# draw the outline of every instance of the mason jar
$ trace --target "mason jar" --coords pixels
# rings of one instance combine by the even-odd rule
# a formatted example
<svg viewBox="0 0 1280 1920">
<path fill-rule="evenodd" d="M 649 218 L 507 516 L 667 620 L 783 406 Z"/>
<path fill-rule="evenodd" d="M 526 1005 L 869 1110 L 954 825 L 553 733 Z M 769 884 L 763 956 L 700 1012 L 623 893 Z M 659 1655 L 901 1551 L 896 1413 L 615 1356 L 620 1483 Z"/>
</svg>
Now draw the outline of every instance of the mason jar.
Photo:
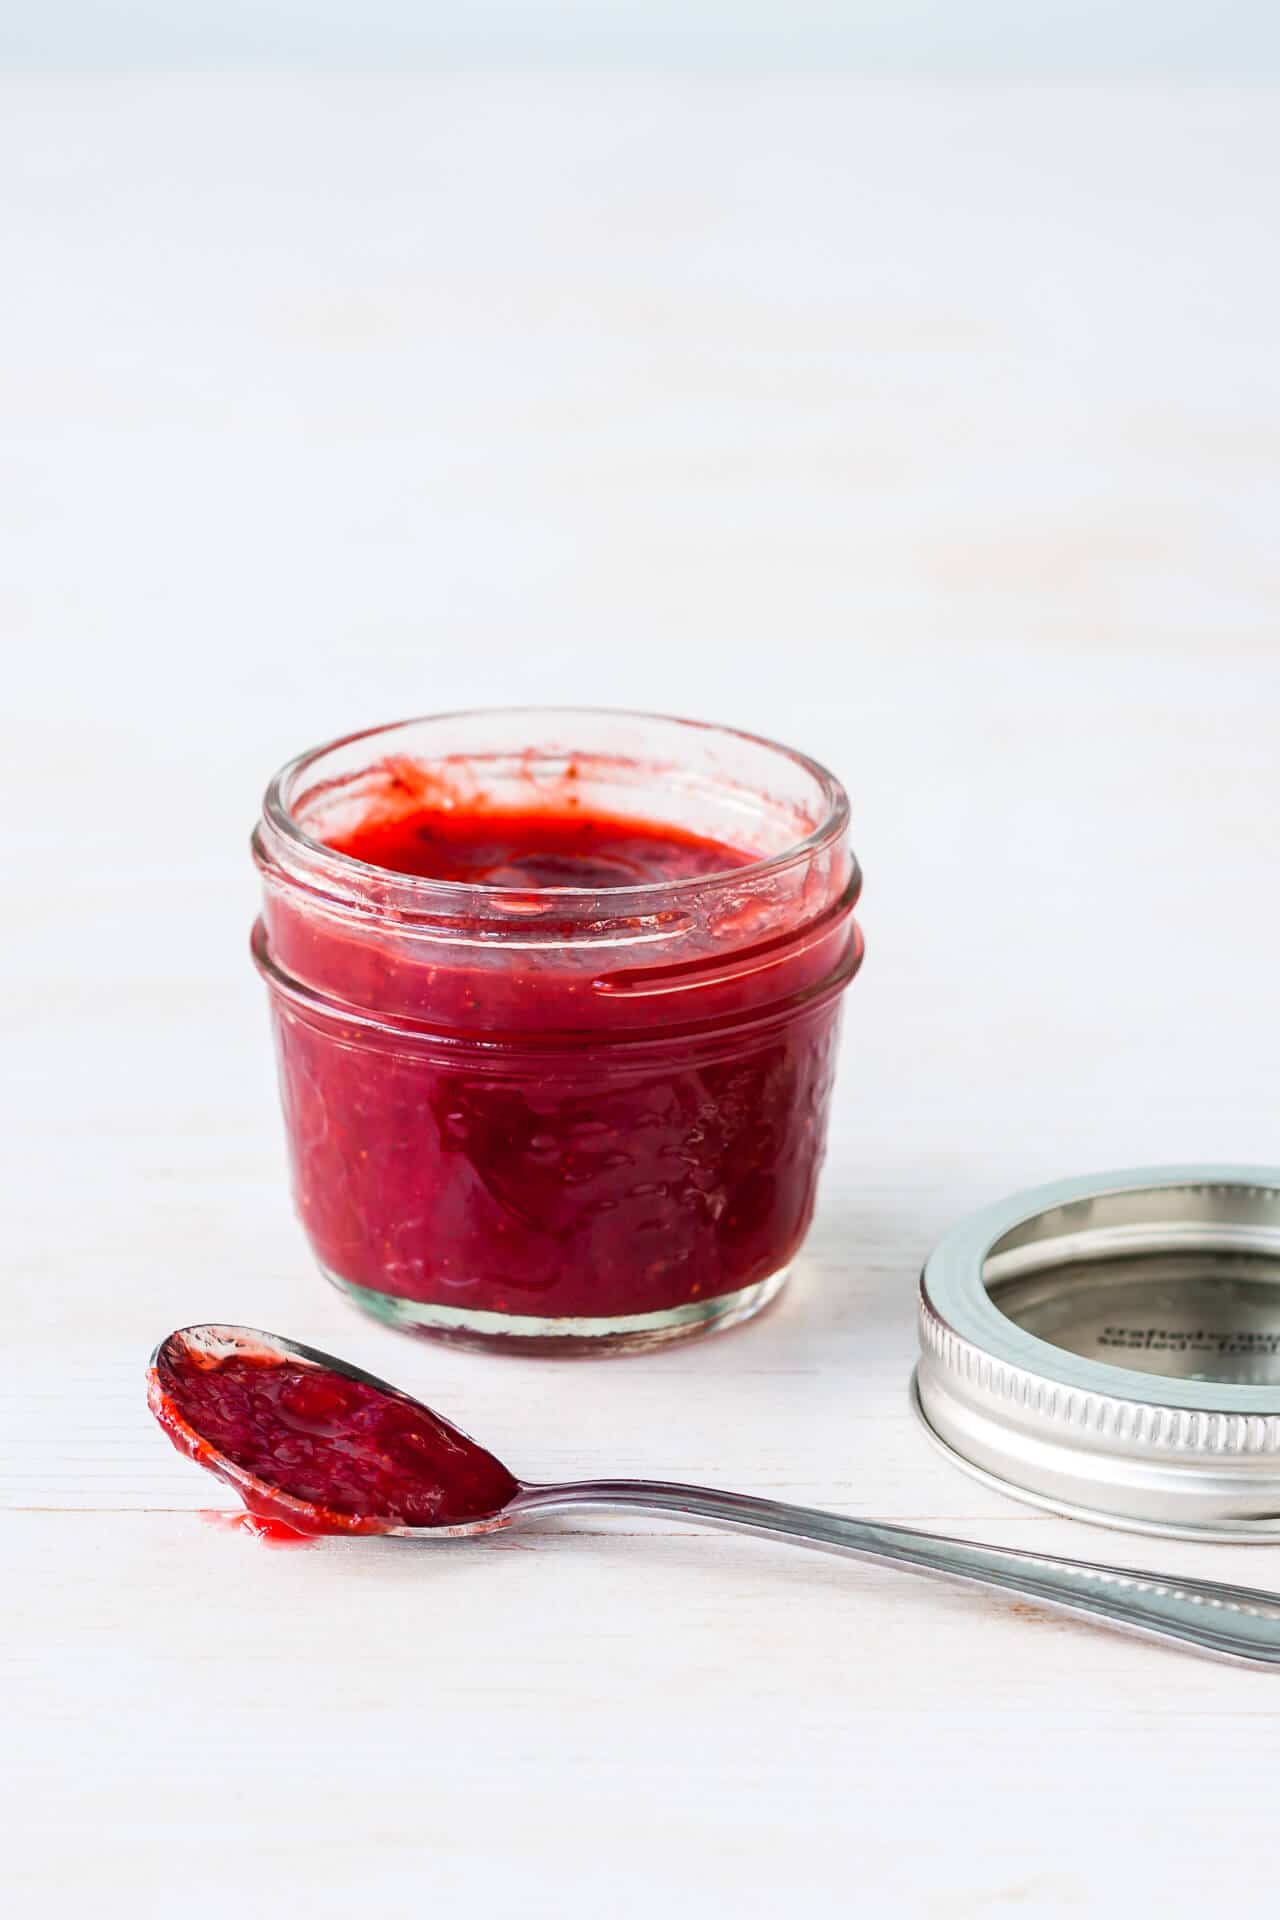
<svg viewBox="0 0 1280 1920">
<path fill-rule="evenodd" d="M 321 1271 L 361 1309 L 398 1328 L 492 1348 L 594 1352 L 644 1347 L 741 1322 L 780 1290 L 812 1219 L 835 1061 L 841 995 L 862 959 L 854 912 L 861 876 L 849 844 L 847 796 L 836 778 L 806 756 L 745 733 L 673 718 L 604 711 L 500 710 L 428 717 L 352 735 L 298 756 L 271 781 L 252 845 L 265 890 L 252 948 L 269 990 L 296 1207 Z M 486 847 L 481 879 L 440 876 L 431 866 L 441 844 Z"/>
</svg>

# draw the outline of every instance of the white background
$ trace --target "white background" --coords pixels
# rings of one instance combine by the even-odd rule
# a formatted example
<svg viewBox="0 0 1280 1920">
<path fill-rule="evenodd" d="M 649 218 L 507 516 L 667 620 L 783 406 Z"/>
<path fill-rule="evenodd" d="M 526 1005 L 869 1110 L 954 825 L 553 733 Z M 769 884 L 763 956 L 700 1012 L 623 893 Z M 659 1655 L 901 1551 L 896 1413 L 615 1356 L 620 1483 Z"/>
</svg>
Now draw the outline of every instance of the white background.
<svg viewBox="0 0 1280 1920">
<path fill-rule="evenodd" d="M 1280 398 L 1275 214 L 1280 125 L 1254 14 L 1189 86 L 1175 33 L 1140 87 L 1141 20 L 1124 19 L 1108 85 L 1057 88 L 1052 72 L 1106 59 L 1057 21 L 1040 74 L 913 79 L 910 38 L 877 65 L 800 37 L 787 59 L 587 61 L 566 8 L 536 57 L 362 74 L 286 59 L 167 74 L 162 20 L 131 71 L 58 74 L 64 46 L 36 35 L 0 86 L 0 628 L 7 638 L 5 1039 L 8 1274 L 2 1425 L 6 1872 L 21 1914 L 410 1913 L 1028 1915 L 1215 1912 L 1260 1894 L 1280 1733 L 1280 1683 L 1056 1622 L 1034 1610 L 751 1542 L 606 1524 L 436 1552 L 383 1542 L 274 1554 L 195 1518 L 218 1494 L 165 1447 L 142 1408 L 142 1366 L 156 1337 L 190 1319 L 249 1320 L 336 1348 L 434 1400 L 531 1476 L 634 1471 L 699 1479 L 1010 1541 L 1280 1587 L 1280 1551 L 1162 1545 L 1057 1522 L 982 1492 L 932 1454 L 906 1411 L 915 1273 L 956 1217 L 1024 1183 L 1108 1165 L 1193 1157 L 1279 1161 L 1275 990 Z M 338 731 L 419 711 L 522 699 L 657 706 L 771 732 L 828 760 L 851 788 L 869 957 L 853 989 L 819 1225 L 789 1298 L 755 1327 L 662 1357 L 576 1366 L 439 1353 L 357 1320 L 316 1279 L 287 1202 L 264 1007 L 245 947 L 256 891 L 245 844 L 265 778 L 291 752 Z"/>
</svg>

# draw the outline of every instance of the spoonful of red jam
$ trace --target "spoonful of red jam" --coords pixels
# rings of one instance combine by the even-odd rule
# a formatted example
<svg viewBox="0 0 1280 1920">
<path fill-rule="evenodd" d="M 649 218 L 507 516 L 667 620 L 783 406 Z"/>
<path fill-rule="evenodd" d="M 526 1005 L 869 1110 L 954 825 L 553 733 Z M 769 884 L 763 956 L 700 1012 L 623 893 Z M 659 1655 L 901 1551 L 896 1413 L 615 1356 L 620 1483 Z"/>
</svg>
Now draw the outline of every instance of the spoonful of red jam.
<svg viewBox="0 0 1280 1920">
<path fill-rule="evenodd" d="M 235 1488 L 250 1513 L 303 1534 L 395 1534 L 430 1540 L 473 1535 L 572 1510 L 629 1511 L 743 1530 L 1004 1591 L 1075 1615 L 1255 1666 L 1280 1667 L 1280 1594 L 993 1547 L 728 1492 L 660 1482 L 617 1480 L 538 1485 L 519 1482 L 502 1463 L 448 1421 L 408 1395 L 339 1359 L 270 1334 L 231 1325 L 202 1325 L 173 1332 L 154 1352 L 148 1374 L 148 1405 L 176 1447 Z"/>
<path fill-rule="evenodd" d="M 519 1491 L 518 1483 L 494 1457 L 427 1407 L 353 1367 L 278 1337 L 241 1327 L 206 1325 L 176 1331 L 155 1350 L 148 1375 L 148 1406 L 177 1448 L 236 1488 L 249 1512 L 306 1534 L 394 1532 L 507 1524 L 498 1517 Z"/>
</svg>

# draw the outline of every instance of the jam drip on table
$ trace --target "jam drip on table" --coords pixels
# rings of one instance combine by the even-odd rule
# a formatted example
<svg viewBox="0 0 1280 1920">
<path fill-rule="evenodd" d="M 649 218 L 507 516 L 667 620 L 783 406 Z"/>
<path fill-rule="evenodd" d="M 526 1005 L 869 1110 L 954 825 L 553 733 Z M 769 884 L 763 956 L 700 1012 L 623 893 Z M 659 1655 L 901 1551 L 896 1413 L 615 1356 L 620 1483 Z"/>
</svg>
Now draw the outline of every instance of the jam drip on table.
<svg viewBox="0 0 1280 1920">
<path fill-rule="evenodd" d="M 493 1456 L 418 1402 L 326 1369 L 265 1354 L 239 1353 L 216 1359 L 173 1335 L 157 1356 L 151 1398 L 152 1410 L 177 1447 L 235 1486 L 251 1511 L 309 1533 L 383 1532 L 394 1526 L 444 1527 L 498 1515 L 518 1490 L 518 1483 Z M 225 1461 L 252 1477 L 252 1487 L 225 1471 Z M 305 1506 L 276 1503 L 280 1493 Z"/>
</svg>

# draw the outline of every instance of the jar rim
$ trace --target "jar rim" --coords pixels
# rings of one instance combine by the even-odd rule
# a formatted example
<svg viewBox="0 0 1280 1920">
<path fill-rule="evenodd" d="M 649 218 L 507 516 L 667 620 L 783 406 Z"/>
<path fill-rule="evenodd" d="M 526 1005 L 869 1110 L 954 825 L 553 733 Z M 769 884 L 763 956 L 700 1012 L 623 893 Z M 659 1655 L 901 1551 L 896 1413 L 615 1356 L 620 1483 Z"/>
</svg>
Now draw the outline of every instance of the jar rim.
<svg viewBox="0 0 1280 1920">
<path fill-rule="evenodd" d="M 646 721 L 734 739 L 775 752 L 814 778 L 825 809 L 807 835 L 775 853 L 723 871 L 664 880 L 601 886 L 521 886 L 518 891 L 524 898 L 566 905 L 602 897 L 623 907 L 647 895 L 687 895 L 728 880 L 742 885 L 785 872 L 837 842 L 848 826 L 850 810 L 847 792 L 838 778 L 814 758 L 763 735 L 711 722 L 637 709 L 582 706 L 514 706 L 464 709 L 428 714 L 354 730 L 309 749 L 287 761 L 270 780 L 263 801 L 263 823 L 335 881 L 354 883 L 371 874 L 393 881 L 405 900 L 492 903 L 513 893 L 510 883 L 471 882 L 386 871 L 335 848 L 307 833 L 292 813 L 287 795 L 304 772 L 326 755 L 380 735 L 390 736 L 429 723 L 480 719 L 486 715 L 507 718 L 559 715 Z"/>
</svg>

